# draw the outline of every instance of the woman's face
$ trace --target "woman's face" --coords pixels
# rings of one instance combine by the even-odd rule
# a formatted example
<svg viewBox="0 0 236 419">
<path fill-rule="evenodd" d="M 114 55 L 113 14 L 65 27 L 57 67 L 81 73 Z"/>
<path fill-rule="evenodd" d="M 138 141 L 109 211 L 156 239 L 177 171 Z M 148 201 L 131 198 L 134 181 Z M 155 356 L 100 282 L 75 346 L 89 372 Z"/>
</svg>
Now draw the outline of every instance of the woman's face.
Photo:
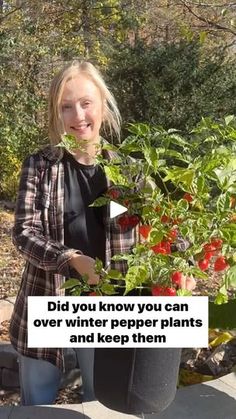
<svg viewBox="0 0 236 419">
<path fill-rule="evenodd" d="M 100 138 L 99 134 L 103 117 L 103 105 L 100 91 L 93 81 L 88 78 L 84 75 L 78 74 L 68 81 L 65 84 L 61 100 L 61 110 L 65 131 L 68 134 L 72 134 L 79 140 L 85 140 L 90 143 L 98 143 Z"/>
</svg>

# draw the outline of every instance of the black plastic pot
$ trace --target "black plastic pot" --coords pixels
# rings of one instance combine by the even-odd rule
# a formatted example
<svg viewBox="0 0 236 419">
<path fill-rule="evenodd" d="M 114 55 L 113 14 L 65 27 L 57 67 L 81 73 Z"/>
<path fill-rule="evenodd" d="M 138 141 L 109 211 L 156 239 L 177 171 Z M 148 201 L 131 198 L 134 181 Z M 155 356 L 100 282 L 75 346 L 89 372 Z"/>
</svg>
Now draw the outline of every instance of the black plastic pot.
<svg viewBox="0 0 236 419">
<path fill-rule="evenodd" d="M 177 348 L 152 348 L 122 349 L 118 348 L 110 349 L 100 348 L 95 350 L 94 379 L 95 395 L 100 402 L 109 408 L 115 410 L 128 414 L 155 413 L 160 413 L 168 407 L 175 397 L 178 375 L 180 361 L 181 349 Z"/>
</svg>

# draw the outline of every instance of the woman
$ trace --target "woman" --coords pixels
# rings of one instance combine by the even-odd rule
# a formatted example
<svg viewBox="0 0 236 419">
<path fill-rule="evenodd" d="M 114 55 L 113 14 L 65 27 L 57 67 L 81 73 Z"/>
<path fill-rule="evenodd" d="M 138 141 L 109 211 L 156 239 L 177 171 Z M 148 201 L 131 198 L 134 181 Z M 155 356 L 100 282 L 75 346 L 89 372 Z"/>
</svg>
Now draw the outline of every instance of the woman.
<svg viewBox="0 0 236 419">
<path fill-rule="evenodd" d="M 111 262 L 111 257 L 115 254 L 128 252 L 139 238 L 137 226 L 123 231 L 115 219 L 110 219 L 106 209 L 88 206 L 98 197 L 108 190 L 109 184 L 101 167 L 94 163 L 98 152 L 108 159 L 112 159 L 113 154 L 102 149 L 100 129 L 108 127 L 111 133 L 119 137 L 120 127 L 120 116 L 115 100 L 97 69 L 90 63 L 76 61 L 62 69 L 53 79 L 49 94 L 49 134 L 51 145 L 27 158 L 23 164 L 16 207 L 13 241 L 25 259 L 26 263 L 10 326 L 11 342 L 20 355 L 19 362 L 21 401 L 22 405 L 51 404 L 55 400 L 64 366 L 63 350 L 59 348 L 27 348 L 27 296 L 57 296 L 64 295 L 61 286 L 67 278 L 88 274 L 88 284 L 95 284 L 100 280 L 94 271 L 95 257 L 101 259 L 106 267 L 110 263 L 111 267 L 125 273 L 126 262 Z M 76 349 L 81 370 L 84 394 L 84 400 L 94 400 L 93 379 L 94 349 Z M 78 147 L 69 152 L 60 147 L 55 147 L 65 133 L 72 134 L 76 138 Z M 180 287 L 192 288 L 188 277 Z"/>
<path fill-rule="evenodd" d="M 104 173 L 95 163 L 96 154 L 102 152 L 107 159 L 112 158 L 112 154 L 101 150 L 100 129 L 108 127 L 111 133 L 119 137 L 120 125 L 120 116 L 115 100 L 97 69 L 89 62 L 74 62 L 60 71 L 53 79 L 49 94 L 49 133 L 51 145 L 27 158 L 23 165 L 16 207 L 13 241 L 26 261 L 20 288 L 16 301 L 10 327 L 11 342 L 20 355 L 19 363 L 21 392 L 21 401 L 23 405 L 50 404 L 55 400 L 64 364 L 62 349 L 34 348 L 27 348 L 27 296 L 43 296 L 64 295 L 60 288 L 66 278 L 87 274 L 89 284 L 95 284 L 100 280 L 94 271 L 95 258 L 99 257 L 107 266 L 113 254 L 127 251 L 138 239 L 137 228 L 122 233 L 118 224 L 101 208 L 88 207 L 95 199 L 106 191 L 109 185 Z M 76 349 L 82 374 L 84 400 L 94 400 L 93 385 L 93 349 Z M 78 148 L 69 153 L 60 147 L 56 147 L 64 133 L 74 135 L 78 142 Z M 125 264 L 116 262 L 113 267 L 124 271 Z"/>
</svg>

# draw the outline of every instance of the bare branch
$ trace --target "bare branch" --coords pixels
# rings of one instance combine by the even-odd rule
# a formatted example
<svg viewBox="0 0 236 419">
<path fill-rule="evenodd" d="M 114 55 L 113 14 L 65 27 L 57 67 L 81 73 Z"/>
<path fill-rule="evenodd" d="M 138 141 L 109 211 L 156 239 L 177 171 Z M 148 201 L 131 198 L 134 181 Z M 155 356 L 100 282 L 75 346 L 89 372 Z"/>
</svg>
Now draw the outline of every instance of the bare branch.
<svg viewBox="0 0 236 419">
<path fill-rule="evenodd" d="M 6 14 L 2 14 L 0 18 L 0 23 L 5 19 L 7 18 L 12 14 L 21 9 L 22 9 L 22 6 L 18 7 L 15 7 L 17 8 L 13 9 L 7 13 Z"/>
<path fill-rule="evenodd" d="M 197 14 L 184 0 L 180 0 L 184 7 L 194 16 L 199 20 L 205 23 L 206 23 L 210 26 L 215 28 L 216 29 L 224 31 L 230 33 L 235 36 L 236 36 L 236 31 L 235 31 L 230 28 L 219 24 L 211 20 Z"/>
<path fill-rule="evenodd" d="M 225 7 L 231 8 L 235 6 L 236 6 L 236 3 L 225 3 L 221 4 L 209 3 L 201 3 L 193 1 L 188 1 L 188 3 L 194 6 L 201 7 L 206 7 L 213 8 L 211 7 L 222 8 L 227 8 Z M 184 1 L 181 3 L 185 3 Z"/>
</svg>

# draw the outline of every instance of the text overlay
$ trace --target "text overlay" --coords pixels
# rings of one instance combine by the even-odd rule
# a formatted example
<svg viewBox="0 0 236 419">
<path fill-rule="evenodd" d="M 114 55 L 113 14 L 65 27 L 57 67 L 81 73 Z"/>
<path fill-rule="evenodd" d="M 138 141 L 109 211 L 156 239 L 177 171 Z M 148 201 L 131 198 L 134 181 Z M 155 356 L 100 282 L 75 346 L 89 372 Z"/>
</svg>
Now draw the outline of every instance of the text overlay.
<svg viewBox="0 0 236 419">
<path fill-rule="evenodd" d="M 88 296 L 76 297 L 28 297 L 28 347 L 51 348 L 76 347 L 105 347 L 109 348 L 120 347 L 124 348 L 143 347 L 208 347 L 208 297 L 108 297 Z"/>
</svg>

